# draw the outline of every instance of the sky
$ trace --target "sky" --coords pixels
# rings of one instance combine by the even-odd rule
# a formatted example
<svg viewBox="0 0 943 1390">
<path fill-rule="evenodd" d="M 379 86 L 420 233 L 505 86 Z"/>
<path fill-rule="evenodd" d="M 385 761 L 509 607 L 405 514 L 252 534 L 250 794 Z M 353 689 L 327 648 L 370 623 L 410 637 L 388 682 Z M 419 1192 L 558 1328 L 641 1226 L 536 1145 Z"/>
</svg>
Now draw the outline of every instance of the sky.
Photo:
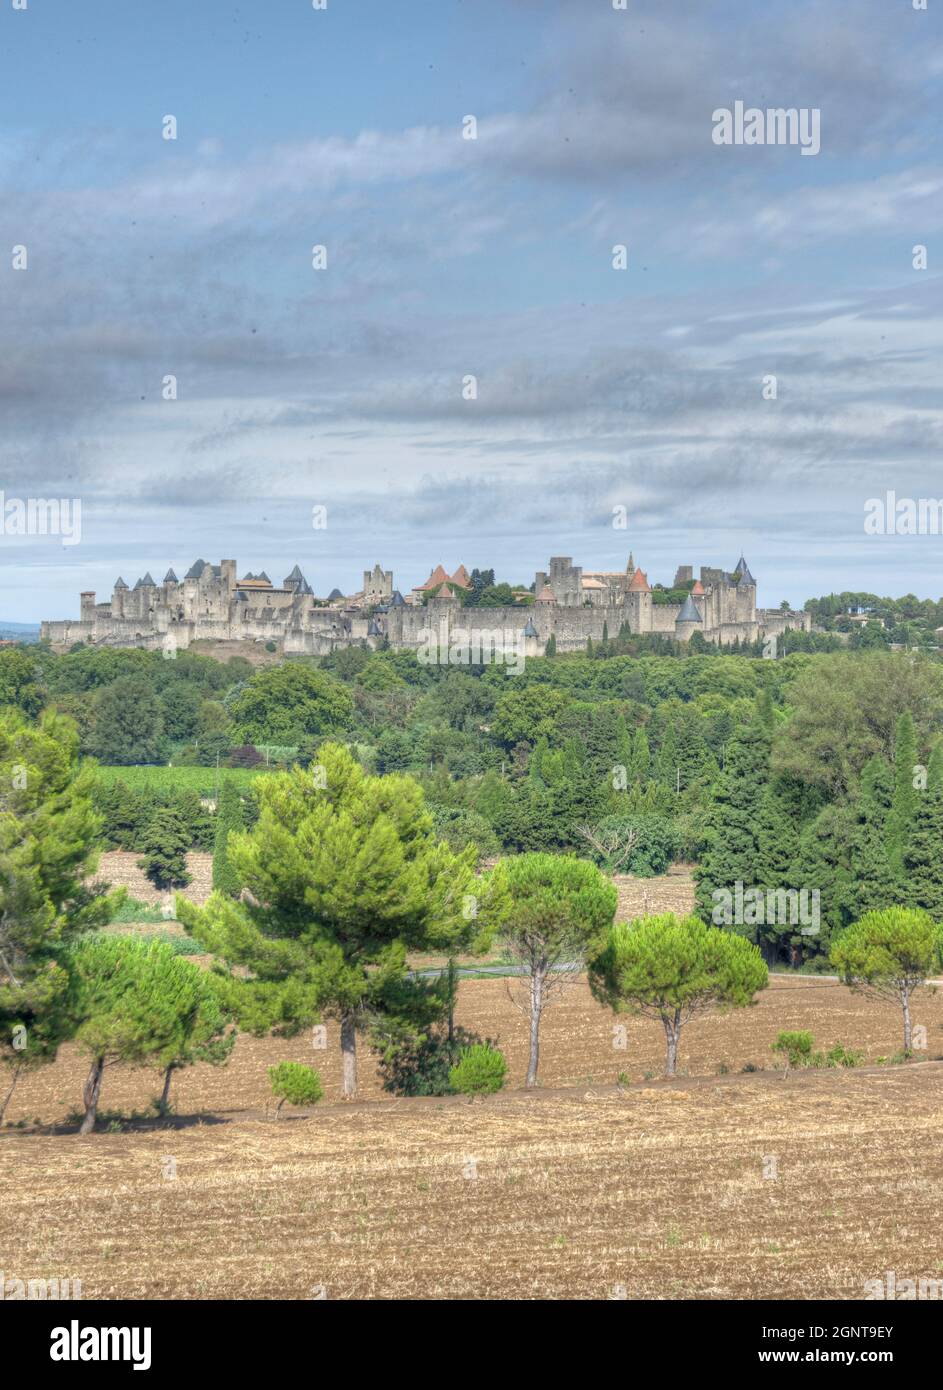
<svg viewBox="0 0 943 1390">
<path fill-rule="evenodd" d="M 77 617 L 80 590 L 108 599 L 115 581 L 236 557 L 240 574 L 264 569 L 277 584 L 298 563 L 317 594 L 354 591 L 377 560 L 404 593 L 438 565 L 494 568 L 499 579 L 526 583 L 557 554 L 589 569 L 624 569 L 630 551 L 652 581 L 670 583 L 679 564 L 731 567 L 745 554 L 765 607 L 839 590 L 943 595 L 942 536 L 867 535 L 864 504 L 873 497 L 943 498 L 943 167 L 940 136 L 943 0 L 816 0 L 736 0 L 437 0 L 241 0 L 0 0 L 0 491 L 9 499 L 80 500 L 81 540 L 12 534 L 0 508 L 0 620 Z M 714 112 L 735 105 L 818 110 L 821 148 L 714 143 Z"/>
</svg>

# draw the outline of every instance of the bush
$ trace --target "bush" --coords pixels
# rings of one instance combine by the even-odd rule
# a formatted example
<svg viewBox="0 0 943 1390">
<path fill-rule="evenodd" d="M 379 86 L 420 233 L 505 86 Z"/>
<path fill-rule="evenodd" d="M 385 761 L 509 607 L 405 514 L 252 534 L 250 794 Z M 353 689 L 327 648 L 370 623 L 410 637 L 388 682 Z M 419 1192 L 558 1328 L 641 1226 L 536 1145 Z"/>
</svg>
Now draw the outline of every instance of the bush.
<svg viewBox="0 0 943 1390">
<path fill-rule="evenodd" d="M 787 1069 L 791 1067 L 809 1066 L 812 1062 L 812 1051 L 814 1040 L 812 1033 L 807 1031 L 780 1031 L 771 1050 L 775 1053 L 779 1053 L 784 1059 Z"/>
<path fill-rule="evenodd" d="M 438 1096 L 452 1094 L 454 1089 L 450 1077 L 455 1058 L 481 1042 L 480 1036 L 456 1026 L 451 1046 L 446 1033 L 436 1030 L 418 1038 L 413 1035 L 385 1041 L 378 1058 L 378 1067 L 384 1090 L 398 1096 Z"/>
<path fill-rule="evenodd" d="M 826 1055 L 825 1060 L 827 1065 L 831 1067 L 844 1067 L 851 1068 L 859 1066 L 864 1058 L 864 1053 L 845 1048 L 842 1044 L 838 1043 Z"/>
<path fill-rule="evenodd" d="M 427 803 L 432 815 L 435 834 L 447 842 L 451 849 L 458 853 L 474 842 L 482 858 L 499 854 L 501 845 L 492 828 L 483 816 L 468 808 Z"/>
<path fill-rule="evenodd" d="M 298 1106 L 315 1104 L 324 1096 L 319 1074 L 308 1066 L 290 1061 L 284 1061 L 267 1069 L 273 1094 L 279 1101 L 276 1111 L 277 1118 L 285 1101 Z"/>
<path fill-rule="evenodd" d="M 488 1094 L 496 1092 L 503 1086 L 507 1070 L 507 1064 L 503 1053 L 487 1044 L 477 1044 L 463 1050 L 458 1063 L 450 1069 L 449 1078 L 450 1084 L 455 1091 L 464 1094 Z"/>
</svg>

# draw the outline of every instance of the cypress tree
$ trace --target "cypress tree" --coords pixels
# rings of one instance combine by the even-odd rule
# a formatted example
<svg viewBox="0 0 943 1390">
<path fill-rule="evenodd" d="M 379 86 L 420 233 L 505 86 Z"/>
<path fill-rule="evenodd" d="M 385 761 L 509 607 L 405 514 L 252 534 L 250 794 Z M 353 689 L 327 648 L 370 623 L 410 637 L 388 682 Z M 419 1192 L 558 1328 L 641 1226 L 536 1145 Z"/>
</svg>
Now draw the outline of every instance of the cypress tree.
<svg viewBox="0 0 943 1390">
<path fill-rule="evenodd" d="M 853 831 L 852 812 L 844 806 L 828 805 L 805 827 L 800 836 L 795 875 L 798 887 L 819 890 L 820 896 L 821 931 L 818 938 L 809 938 L 809 942 L 820 950 L 827 949 L 831 937 L 851 923 L 855 915 L 854 888 L 850 858 L 850 847 Z"/>
<path fill-rule="evenodd" d="M 217 810 L 216 829 L 213 858 L 212 882 L 213 888 L 237 898 L 241 888 L 238 878 L 228 853 L 228 841 L 232 832 L 244 830 L 244 818 L 241 798 L 233 778 L 225 778 L 223 783 Z"/>
<path fill-rule="evenodd" d="M 919 907 L 928 912 L 936 922 L 943 922 L 943 787 L 931 783 L 920 795 L 904 857 L 904 901 L 908 907 Z"/>
<path fill-rule="evenodd" d="M 144 856 L 137 862 L 157 888 L 184 886 L 190 882 L 190 875 L 187 870 L 187 852 L 190 847 L 190 839 L 180 813 L 172 807 L 157 808 L 144 837 Z"/>
<path fill-rule="evenodd" d="M 854 890 L 855 916 L 893 906 L 900 901 L 901 885 L 888 856 L 886 840 L 886 828 L 894 787 L 894 777 L 889 766 L 880 755 L 875 755 L 865 766 L 862 773 L 861 787 L 855 810 L 856 822 L 851 845 L 851 870 Z"/>
<path fill-rule="evenodd" d="M 555 634 L 551 633 L 546 644 L 545 651 L 545 656 L 552 659 L 556 654 L 556 643 Z"/>
<path fill-rule="evenodd" d="M 647 780 L 651 770 L 651 755 L 650 746 L 647 734 L 644 727 L 637 728 L 632 737 L 631 774 L 633 780 Z"/>
<path fill-rule="evenodd" d="M 895 775 L 893 796 L 887 822 L 887 850 L 891 865 L 898 873 L 902 868 L 916 809 L 918 794 L 914 786 L 914 769 L 917 763 L 916 741 L 912 716 L 906 711 L 897 721 L 895 744 Z"/>
<path fill-rule="evenodd" d="M 700 914 L 709 924 L 712 920 L 715 890 L 733 891 L 738 880 L 748 887 L 759 887 L 759 812 L 768 779 L 771 744 L 768 734 L 758 723 L 742 727 L 728 744 L 725 770 L 720 779 L 710 817 L 710 842 L 697 873 L 697 903 Z"/>
</svg>

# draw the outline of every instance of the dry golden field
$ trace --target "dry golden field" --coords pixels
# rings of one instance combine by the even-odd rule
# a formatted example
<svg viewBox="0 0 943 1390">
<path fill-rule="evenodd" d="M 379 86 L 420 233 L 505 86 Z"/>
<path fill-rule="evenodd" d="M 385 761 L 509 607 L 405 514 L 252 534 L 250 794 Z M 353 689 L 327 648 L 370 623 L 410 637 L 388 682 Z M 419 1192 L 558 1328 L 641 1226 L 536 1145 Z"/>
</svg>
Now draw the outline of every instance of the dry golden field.
<svg viewBox="0 0 943 1390">
<path fill-rule="evenodd" d="M 239 1115 L 168 1130 L 74 1137 L 6 1133 L 0 1140 L 0 1250 L 7 1277 L 81 1277 L 84 1298 L 312 1298 L 323 1289 L 329 1299 L 861 1298 L 864 1281 L 892 1268 L 901 1277 L 939 1277 L 943 1267 L 943 1148 L 943 1062 L 871 1072 L 806 1072 L 783 1079 L 769 1073 L 693 1082 L 503 1094 L 474 1104 L 458 1098 L 325 1106 L 310 1117 L 267 1122 Z"/>
<path fill-rule="evenodd" d="M 520 987 L 502 978 L 464 979 L 457 1022 L 498 1042 L 510 1061 L 509 1089 L 496 1097 L 398 1100 L 383 1093 L 369 1050 L 360 1048 L 360 1100 L 341 1103 L 337 1026 L 327 1020 L 327 1050 L 315 1050 L 310 1035 L 287 1042 L 241 1036 L 228 1068 L 195 1067 L 174 1079 L 174 1120 L 140 1119 L 160 1085 L 156 1071 L 106 1069 L 99 1133 L 79 1140 L 67 1116 L 79 1107 L 86 1062 L 73 1047 L 19 1085 L 0 1135 L 0 1266 L 9 1278 L 80 1277 L 85 1298 L 279 1298 L 498 1299 L 861 1298 L 865 1281 L 893 1269 L 899 1277 L 943 1278 L 943 1060 L 943 992 L 921 991 L 913 1015 L 928 1033 L 927 1060 L 900 1066 L 874 1065 L 900 1050 L 900 1013 L 825 979 L 775 976 L 753 1008 L 693 1022 L 682 1037 L 677 1081 L 663 1082 L 664 1038 L 658 1023 L 628 1018 L 623 1048 L 611 1014 L 594 1002 L 583 978 L 566 987 L 544 1016 L 539 1091 L 521 1092 L 526 1060 L 526 1021 L 507 995 Z M 780 1074 L 769 1051 L 778 1030 L 811 1029 L 821 1049 L 839 1042 L 865 1052 L 864 1068 Z M 284 1057 L 314 1064 L 325 1082 L 325 1101 L 316 1109 L 272 1119 L 266 1068 Z M 667 876 L 658 893 L 684 895 L 686 883 Z"/>
</svg>

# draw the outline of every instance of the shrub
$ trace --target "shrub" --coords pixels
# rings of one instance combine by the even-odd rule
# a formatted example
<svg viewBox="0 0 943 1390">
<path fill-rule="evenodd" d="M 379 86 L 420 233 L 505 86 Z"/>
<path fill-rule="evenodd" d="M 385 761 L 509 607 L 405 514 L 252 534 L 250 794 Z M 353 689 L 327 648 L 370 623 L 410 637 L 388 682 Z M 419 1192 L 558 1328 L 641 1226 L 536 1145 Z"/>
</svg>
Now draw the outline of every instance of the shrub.
<svg viewBox="0 0 943 1390">
<path fill-rule="evenodd" d="M 503 1053 L 487 1044 L 477 1044 L 463 1050 L 458 1063 L 450 1069 L 449 1078 L 452 1089 L 463 1094 L 489 1094 L 500 1090 L 504 1083 L 508 1065 Z"/>
<path fill-rule="evenodd" d="M 812 1033 L 807 1031 L 780 1031 L 771 1050 L 775 1053 L 779 1053 L 784 1059 L 787 1071 L 790 1067 L 810 1066 L 812 1062 L 812 1051 L 814 1040 Z"/>
<path fill-rule="evenodd" d="M 315 1104 L 324 1096 L 319 1074 L 313 1069 L 305 1065 L 289 1061 L 284 1061 L 267 1069 L 273 1094 L 279 1101 L 276 1111 L 277 1119 L 285 1102 L 298 1106 Z"/>
<path fill-rule="evenodd" d="M 838 1043 L 827 1053 L 825 1059 L 828 1066 L 833 1067 L 858 1067 L 864 1059 L 864 1053 L 845 1048 L 842 1044 Z"/>
<path fill-rule="evenodd" d="M 481 1041 L 480 1036 L 456 1026 L 451 1044 L 446 1033 L 437 1028 L 425 1036 L 387 1039 L 379 1051 L 378 1066 L 384 1090 L 400 1096 L 439 1096 L 453 1093 L 450 1075 L 456 1057 Z"/>
</svg>

